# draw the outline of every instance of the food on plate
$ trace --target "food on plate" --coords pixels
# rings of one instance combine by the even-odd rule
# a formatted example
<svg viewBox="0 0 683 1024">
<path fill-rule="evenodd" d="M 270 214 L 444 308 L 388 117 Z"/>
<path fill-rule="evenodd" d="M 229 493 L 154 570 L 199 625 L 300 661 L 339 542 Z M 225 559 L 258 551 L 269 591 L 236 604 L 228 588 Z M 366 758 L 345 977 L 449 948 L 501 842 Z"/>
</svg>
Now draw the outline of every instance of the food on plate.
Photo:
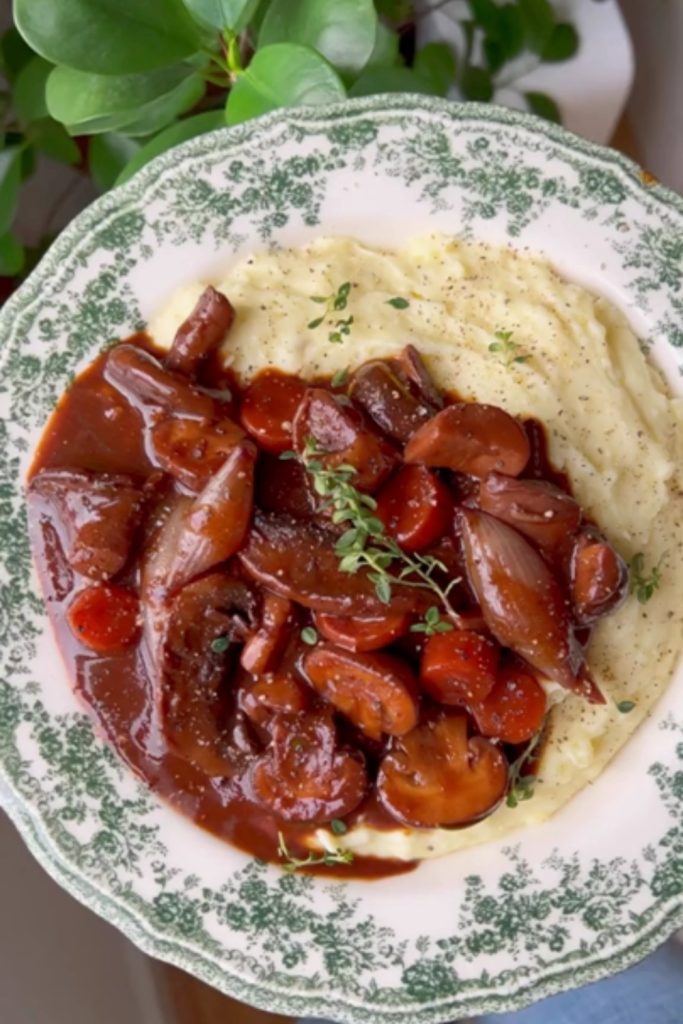
<svg viewBox="0 0 683 1024">
<path fill-rule="evenodd" d="M 608 303 L 560 279 L 542 260 L 431 236 L 392 255 L 340 239 L 321 240 L 306 250 L 262 253 L 233 268 L 224 282 L 184 289 L 141 333 L 110 347 L 75 379 L 46 428 L 27 483 L 32 540 L 44 595 L 73 684 L 112 744 L 152 787 L 200 824 L 254 855 L 295 867 L 379 875 L 546 818 L 601 770 L 664 688 L 675 660 L 673 625 L 683 603 L 668 551 L 681 541 L 675 508 L 677 410 L 622 317 Z"/>
</svg>

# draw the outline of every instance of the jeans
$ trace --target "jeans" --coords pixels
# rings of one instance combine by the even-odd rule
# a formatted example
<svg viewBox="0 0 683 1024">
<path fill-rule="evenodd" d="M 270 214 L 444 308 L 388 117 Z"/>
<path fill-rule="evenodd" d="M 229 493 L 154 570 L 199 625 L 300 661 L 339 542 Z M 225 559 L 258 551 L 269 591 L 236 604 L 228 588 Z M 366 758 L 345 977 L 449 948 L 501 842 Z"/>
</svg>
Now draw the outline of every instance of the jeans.
<svg viewBox="0 0 683 1024">
<path fill-rule="evenodd" d="M 683 1024 L 683 946 L 672 940 L 641 962 L 619 974 L 576 990 L 550 997 L 524 1010 L 508 1013 L 488 1015 L 477 1019 L 476 1024 Z M 299 1024 L 330 1024 L 308 1019 Z"/>
</svg>

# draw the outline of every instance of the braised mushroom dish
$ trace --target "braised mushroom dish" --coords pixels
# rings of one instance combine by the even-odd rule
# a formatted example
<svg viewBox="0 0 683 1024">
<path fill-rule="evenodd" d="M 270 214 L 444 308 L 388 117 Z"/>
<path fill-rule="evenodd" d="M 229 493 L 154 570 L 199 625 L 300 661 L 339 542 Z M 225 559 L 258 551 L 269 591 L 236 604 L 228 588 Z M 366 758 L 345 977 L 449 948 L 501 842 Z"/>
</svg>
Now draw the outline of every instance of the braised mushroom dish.
<svg viewBox="0 0 683 1024">
<path fill-rule="evenodd" d="M 360 874 L 390 874 L 405 862 L 350 853 L 346 840 L 360 827 L 384 830 L 464 829 L 525 796 L 543 748 L 550 694 L 559 688 L 590 704 L 606 700 L 587 665 L 593 627 L 623 601 L 628 589 L 627 565 L 572 495 L 568 480 L 549 465 L 542 423 L 438 389 L 416 346 L 397 347 L 395 357 L 370 360 L 333 377 L 305 380 L 272 367 L 242 381 L 217 358 L 218 345 L 229 344 L 235 312 L 227 297 L 209 286 L 164 353 L 143 333 L 109 347 L 73 382 L 48 423 L 31 472 L 28 495 L 32 541 L 45 599 L 74 686 L 110 743 L 151 787 L 196 822 L 256 856 L 284 864 Z"/>
</svg>

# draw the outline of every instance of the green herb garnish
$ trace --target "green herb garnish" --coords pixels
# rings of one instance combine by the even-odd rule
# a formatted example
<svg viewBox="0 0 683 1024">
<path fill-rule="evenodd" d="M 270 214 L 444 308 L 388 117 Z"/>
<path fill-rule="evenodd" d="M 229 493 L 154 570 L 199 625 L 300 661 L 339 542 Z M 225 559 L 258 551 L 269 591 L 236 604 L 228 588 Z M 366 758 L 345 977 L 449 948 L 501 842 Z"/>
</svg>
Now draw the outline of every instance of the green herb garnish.
<svg viewBox="0 0 683 1024">
<path fill-rule="evenodd" d="M 336 818 L 331 820 L 330 825 L 331 831 L 336 835 L 342 835 L 347 833 L 348 827 L 344 821 Z"/>
<path fill-rule="evenodd" d="M 616 703 L 617 710 L 621 713 L 624 714 L 630 713 L 636 707 L 636 703 L 633 701 L 627 700 L 623 700 Z"/>
<path fill-rule="evenodd" d="M 523 770 L 530 762 L 543 734 L 542 727 L 530 740 L 518 758 L 509 766 L 508 773 L 509 782 L 506 803 L 508 807 L 513 808 L 517 807 L 519 803 L 527 800 L 533 797 L 536 780 L 536 776 L 522 774 Z"/>
<path fill-rule="evenodd" d="M 211 651 L 216 654 L 221 654 L 227 651 L 231 643 L 231 638 L 227 636 L 219 636 L 212 641 L 210 645 Z"/>
<path fill-rule="evenodd" d="M 423 633 L 428 636 L 436 634 L 450 631 L 454 628 L 452 623 L 441 618 L 439 607 L 433 606 L 427 609 L 423 621 L 414 624 L 410 626 L 410 632 Z"/>
<path fill-rule="evenodd" d="M 513 331 L 496 331 L 494 335 L 497 341 L 491 343 L 488 347 L 489 351 L 497 354 L 502 357 L 507 365 L 514 363 L 524 363 L 530 359 L 530 354 L 519 353 L 520 345 L 512 340 Z"/>
<path fill-rule="evenodd" d="M 325 310 L 322 315 L 311 320 L 307 325 L 308 329 L 315 329 L 324 323 L 334 312 L 338 312 L 347 308 L 348 299 L 352 286 L 351 282 L 343 282 L 335 292 L 327 296 L 311 296 L 311 300 L 315 303 L 325 305 Z M 328 340 L 332 343 L 341 343 L 344 337 L 349 335 L 354 319 L 352 315 L 346 318 L 341 318 L 334 321 L 328 334 Z"/>
<path fill-rule="evenodd" d="M 341 370 L 336 372 L 332 377 L 330 383 L 332 388 L 338 388 L 344 386 L 348 380 L 349 376 L 349 368 L 347 366 Z"/>
<path fill-rule="evenodd" d="M 307 626 L 301 630 L 301 639 L 307 644 L 313 646 L 318 642 L 318 633 L 313 627 Z"/>
<path fill-rule="evenodd" d="M 324 851 L 320 854 L 311 853 L 304 859 L 300 859 L 293 856 L 288 849 L 283 833 L 278 832 L 278 856 L 285 862 L 281 865 L 284 871 L 292 873 L 302 868 L 319 865 L 349 864 L 353 862 L 354 856 L 351 851 L 341 849 Z"/>
<path fill-rule="evenodd" d="M 322 507 L 332 509 L 332 521 L 336 524 L 347 523 L 348 527 L 336 542 L 335 551 L 340 560 L 339 567 L 343 572 L 356 573 L 361 567 L 369 570 L 368 577 L 374 583 L 377 596 L 385 605 L 390 603 L 393 585 L 411 586 L 429 590 L 436 595 L 446 611 L 450 611 L 448 595 L 461 578 L 455 577 L 443 589 L 433 577 L 437 571 L 447 572 L 445 564 L 433 556 L 404 552 L 394 539 L 387 536 L 382 522 L 373 514 L 378 504 L 372 497 L 357 490 L 351 482 L 356 473 L 355 467 L 344 463 L 332 468 L 326 467 L 320 457 L 324 455 L 313 438 L 308 438 L 300 458 L 312 478 L 313 488 L 323 500 Z M 398 570 L 396 575 L 388 573 L 389 567 Z M 284 453 L 288 458 L 297 456 Z"/>
<path fill-rule="evenodd" d="M 387 304 L 398 310 L 402 310 L 408 308 L 410 304 L 408 300 L 402 297 L 398 296 L 387 300 L 386 304 Z"/>
<path fill-rule="evenodd" d="M 650 573 L 646 574 L 644 563 L 645 557 L 643 553 L 639 551 L 630 561 L 630 592 L 635 594 L 639 603 L 646 604 L 652 597 L 661 582 L 661 564 L 667 555 L 663 554 L 659 561 L 652 569 Z"/>
</svg>

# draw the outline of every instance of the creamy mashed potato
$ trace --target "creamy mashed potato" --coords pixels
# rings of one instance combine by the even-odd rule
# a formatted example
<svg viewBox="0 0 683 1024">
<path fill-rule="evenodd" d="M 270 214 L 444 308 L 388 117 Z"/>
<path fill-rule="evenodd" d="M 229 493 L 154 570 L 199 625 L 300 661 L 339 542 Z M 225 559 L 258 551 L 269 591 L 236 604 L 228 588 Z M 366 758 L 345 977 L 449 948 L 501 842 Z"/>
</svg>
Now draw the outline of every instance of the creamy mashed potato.
<svg viewBox="0 0 683 1024">
<path fill-rule="evenodd" d="M 559 277 L 545 261 L 507 249 L 471 244 L 433 235 L 415 240 L 397 252 L 375 250 L 343 238 L 324 238 L 300 250 L 276 250 L 252 256 L 212 283 L 228 295 L 238 315 L 224 348 L 224 361 L 247 379 L 268 365 L 310 378 L 392 355 L 409 342 L 418 348 L 437 384 L 468 399 L 497 404 L 518 417 L 535 416 L 546 426 L 552 463 L 569 474 L 576 498 L 627 560 L 642 550 L 648 568 L 662 559 L 662 583 L 646 606 L 631 597 L 620 610 L 597 625 L 589 651 L 589 665 L 609 702 L 596 707 L 553 686 L 549 736 L 534 797 L 513 810 L 504 806 L 478 824 L 458 831 L 397 829 L 389 833 L 358 827 L 339 840 L 319 830 L 318 841 L 366 854 L 410 859 L 435 856 L 501 836 L 510 830 L 544 820 L 597 775 L 645 717 L 671 677 L 681 643 L 683 608 L 681 473 L 683 446 L 683 403 L 670 397 L 659 375 L 648 362 L 624 316 L 611 303 Z M 208 282 L 184 286 L 152 320 L 149 331 L 158 343 L 166 346 Z M 306 326 L 323 311 L 310 297 L 332 295 L 346 280 L 353 284 L 346 308 L 334 318 L 353 316 L 350 334 L 337 344 L 328 341 L 330 325 Z M 497 331 L 510 331 L 526 362 L 509 362 L 489 350 Z M 636 702 L 632 713 L 620 714 L 615 704 L 623 699 Z M 395 309 L 387 301 L 395 296 L 409 300 L 407 309 Z"/>
</svg>

